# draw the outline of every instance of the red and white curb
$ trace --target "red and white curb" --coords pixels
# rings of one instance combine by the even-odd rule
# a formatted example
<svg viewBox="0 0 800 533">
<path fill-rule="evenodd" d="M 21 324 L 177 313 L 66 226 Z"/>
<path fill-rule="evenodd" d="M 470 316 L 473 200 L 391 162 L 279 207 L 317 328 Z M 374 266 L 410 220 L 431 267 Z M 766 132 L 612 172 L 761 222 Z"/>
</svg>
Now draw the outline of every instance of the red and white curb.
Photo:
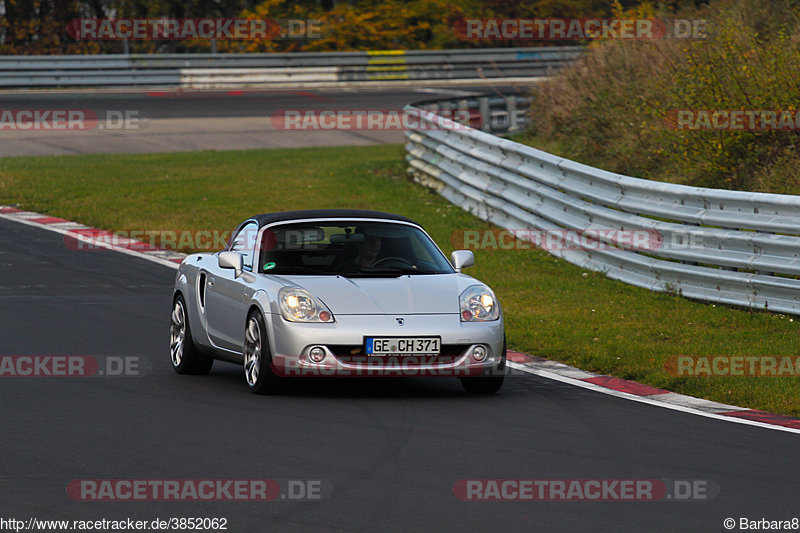
<svg viewBox="0 0 800 533">
<path fill-rule="evenodd" d="M 800 434 L 800 419 L 725 404 L 675 393 L 620 378 L 588 372 L 565 364 L 517 352 L 508 351 L 509 367 L 517 370 L 617 397 L 661 407 L 715 419 Z"/>
<path fill-rule="evenodd" d="M 620 378 L 588 372 L 565 364 L 517 352 L 508 351 L 509 365 L 513 369 L 613 396 L 669 409 L 725 421 L 800 434 L 800 419 L 724 404 L 671 392 Z M 158 263 L 176 269 L 186 255 L 175 251 L 157 249 L 139 241 L 115 237 L 112 232 L 97 229 L 59 218 L 22 210 L 9 206 L 0 206 L 0 218 L 46 229 L 101 247 Z M 101 237 L 114 237 L 105 240 Z"/>
<path fill-rule="evenodd" d="M 60 233 L 68 238 L 87 243 L 96 248 L 104 248 L 149 260 L 176 269 L 186 255 L 175 251 L 159 249 L 148 244 L 132 239 L 116 236 L 111 232 L 94 228 L 74 222 L 29 211 L 24 211 L 11 206 L 0 206 L 0 218 Z"/>
</svg>

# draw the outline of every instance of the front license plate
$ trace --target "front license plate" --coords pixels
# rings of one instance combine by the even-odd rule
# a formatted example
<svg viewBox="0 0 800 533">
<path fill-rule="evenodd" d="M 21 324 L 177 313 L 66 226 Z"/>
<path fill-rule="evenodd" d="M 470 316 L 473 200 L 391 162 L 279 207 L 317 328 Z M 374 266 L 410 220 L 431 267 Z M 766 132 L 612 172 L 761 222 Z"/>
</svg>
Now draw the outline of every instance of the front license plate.
<svg viewBox="0 0 800 533">
<path fill-rule="evenodd" d="M 439 355 L 441 348 L 441 337 L 369 337 L 365 339 L 366 354 L 375 356 L 392 355 L 405 355 L 409 354 L 420 355 Z"/>
</svg>

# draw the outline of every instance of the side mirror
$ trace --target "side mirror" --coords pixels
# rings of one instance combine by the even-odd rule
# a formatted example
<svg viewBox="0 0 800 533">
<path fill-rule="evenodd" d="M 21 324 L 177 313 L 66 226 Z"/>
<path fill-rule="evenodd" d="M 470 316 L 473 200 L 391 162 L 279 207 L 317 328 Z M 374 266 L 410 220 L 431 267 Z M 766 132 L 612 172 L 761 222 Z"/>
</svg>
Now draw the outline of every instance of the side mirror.
<svg viewBox="0 0 800 533">
<path fill-rule="evenodd" d="M 451 261 L 456 271 L 459 272 L 463 269 L 474 265 L 474 255 L 472 251 L 468 250 L 457 250 L 452 252 L 451 257 Z"/>
<path fill-rule="evenodd" d="M 226 269 L 234 269 L 235 273 L 235 279 L 241 276 L 243 268 L 243 258 L 241 253 L 227 251 L 229 252 L 220 252 L 218 255 L 218 267 Z"/>
</svg>

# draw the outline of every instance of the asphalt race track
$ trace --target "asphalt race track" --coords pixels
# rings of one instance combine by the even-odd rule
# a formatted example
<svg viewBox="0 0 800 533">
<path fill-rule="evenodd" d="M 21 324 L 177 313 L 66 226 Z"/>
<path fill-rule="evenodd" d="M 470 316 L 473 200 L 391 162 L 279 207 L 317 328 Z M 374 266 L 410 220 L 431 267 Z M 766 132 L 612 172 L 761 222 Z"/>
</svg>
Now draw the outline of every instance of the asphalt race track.
<svg viewBox="0 0 800 533">
<path fill-rule="evenodd" d="M 332 110 L 400 110 L 408 103 L 422 100 L 492 93 L 503 95 L 523 94 L 526 88 L 509 86 L 483 87 L 374 88 L 240 91 L 195 91 L 75 92 L 54 91 L 1 93 L 0 110 L 78 110 L 97 117 L 97 123 L 86 122 L 86 130 L 19 130 L 0 128 L 0 156 L 49 155 L 88 153 L 129 153 L 240 149 L 403 143 L 403 131 L 367 129 L 357 130 L 287 131 L 276 128 L 271 118 L 280 111 Z M 132 120 L 121 119 L 128 113 Z"/>
<path fill-rule="evenodd" d="M 796 496 L 799 457 L 797 435 L 704 418 L 624 400 L 529 375 L 513 375 L 499 394 L 488 397 L 467 397 L 455 379 L 331 380 L 294 382 L 285 396 L 261 397 L 249 394 L 239 367 L 217 362 L 209 376 L 179 376 L 172 371 L 168 353 L 168 328 L 173 269 L 114 252 L 69 250 L 57 233 L 0 220 L 0 355 L 76 355 L 135 360 L 142 376 L 42 377 L 0 377 L 2 420 L 0 517 L 19 519 L 167 519 L 173 517 L 226 517 L 229 531 L 722 531 L 724 518 L 789 520 L 800 513 Z M 462 501 L 453 494 L 454 485 L 465 479 L 674 479 L 703 481 L 714 495 L 704 500 L 542 502 L 520 501 Z M 322 488 L 320 500 L 235 502 L 81 501 L 67 495 L 71 481 L 84 479 L 315 480 Z"/>
<path fill-rule="evenodd" d="M 260 397 L 248 393 L 240 367 L 217 362 L 209 376 L 179 376 L 170 369 L 168 328 L 174 269 L 111 251 L 74 251 L 65 245 L 62 235 L 0 219 L 0 356 L 85 356 L 107 374 L 84 377 L 4 377 L 0 376 L 2 442 L 0 450 L 0 531 L 3 519 L 86 520 L 115 519 L 225 518 L 231 532 L 292 531 L 725 531 L 724 519 L 789 520 L 800 516 L 796 495 L 800 453 L 795 434 L 706 418 L 621 399 L 528 374 L 514 373 L 499 394 L 488 397 L 466 396 L 455 378 L 341 379 L 294 381 L 284 396 Z M 110 132 L 0 131 L 0 156 L 261 148 L 403 142 L 401 131 L 284 132 L 274 129 L 268 118 L 281 109 L 396 109 L 416 100 L 483 93 L 491 89 L 460 87 L 285 91 L 4 93 L 0 107 L 14 109 L 90 109 L 99 114 L 130 109 L 147 118 L 142 128 Z M 698 484 L 708 490 L 689 501 L 461 501 L 462 480 L 564 480 L 678 480 Z M 83 501 L 67 488 L 79 480 L 265 480 L 277 480 L 282 492 L 270 501 Z M 320 487 L 319 497 L 293 498 L 292 486 Z M 126 375 L 107 375 L 121 361 L 132 364 Z M 523 88 L 499 87 L 498 94 L 521 92 Z"/>
</svg>

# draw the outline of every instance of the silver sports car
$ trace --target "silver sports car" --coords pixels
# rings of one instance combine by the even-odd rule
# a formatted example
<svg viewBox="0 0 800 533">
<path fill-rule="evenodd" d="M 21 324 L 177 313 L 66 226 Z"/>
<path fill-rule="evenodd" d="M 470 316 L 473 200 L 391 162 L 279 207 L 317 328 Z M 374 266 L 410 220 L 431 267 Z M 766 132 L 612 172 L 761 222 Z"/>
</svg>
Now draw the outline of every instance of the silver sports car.
<svg viewBox="0 0 800 533">
<path fill-rule="evenodd" d="M 171 318 L 171 361 L 177 373 L 208 374 L 215 359 L 243 365 L 246 381 L 253 393 L 280 393 L 287 377 L 324 376 L 457 376 L 468 393 L 495 393 L 503 384 L 506 363 L 503 313 L 491 288 L 460 271 L 475 262 L 471 250 L 454 251 L 450 262 L 419 224 L 400 215 L 358 210 L 309 210 L 263 214 L 248 219 L 235 230 L 226 249 L 215 254 L 201 253 L 185 257 L 176 275 Z"/>
</svg>

